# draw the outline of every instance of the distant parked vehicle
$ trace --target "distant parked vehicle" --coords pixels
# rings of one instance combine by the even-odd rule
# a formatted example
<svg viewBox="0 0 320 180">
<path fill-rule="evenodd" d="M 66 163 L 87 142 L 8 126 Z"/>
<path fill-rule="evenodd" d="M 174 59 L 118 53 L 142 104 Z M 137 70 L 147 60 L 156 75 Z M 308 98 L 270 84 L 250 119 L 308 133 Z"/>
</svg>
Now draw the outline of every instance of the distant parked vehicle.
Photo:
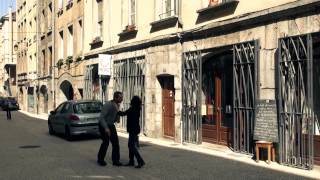
<svg viewBox="0 0 320 180">
<path fill-rule="evenodd" d="M 102 104 L 100 101 L 90 100 L 81 100 L 79 101 L 67 101 L 59 105 L 55 110 L 50 112 L 48 119 L 48 127 L 50 135 L 57 133 L 64 134 L 67 140 L 72 140 L 74 135 L 85 134 L 99 134 L 98 126 L 100 113 L 101 112 Z"/>
<path fill-rule="evenodd" d="M 19 105 L 17 101 L 14 97 L 5 97 L 7 98 L 2 98 L 4 99 L 0 100 L 0 103 L 2 110 L 6 110 L 5 111 L 9 109 L 12 111 L 15 110 L 19 110 L 19 108 L 20 110 Z"/>
</svg>

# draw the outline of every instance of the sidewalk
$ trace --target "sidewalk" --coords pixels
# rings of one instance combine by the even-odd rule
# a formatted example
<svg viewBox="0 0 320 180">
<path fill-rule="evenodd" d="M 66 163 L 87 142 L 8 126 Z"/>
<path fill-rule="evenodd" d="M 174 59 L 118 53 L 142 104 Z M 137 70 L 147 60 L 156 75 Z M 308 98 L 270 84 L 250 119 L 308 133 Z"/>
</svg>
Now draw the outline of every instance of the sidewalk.
<svg viewBox="0 0 320 180">
<path fill-rule="evenodd" d="M 257 163 L 253 160 L 251 156 L 243 154 L 233 152 L 232 150 L 225 146 L 218 145 L 207 143 L 203 143 L 200 145 L 180 143 L 165 139 L 156 139 L 144 136 L 140 136 L 139 140 L 142 142 L 172 148 L 190 151 L 218 157 L 235 161 L 241 162 L 246 164 L 265 168 L 270 169 L 281 172 L 303 176 L 309 178 L 320 179 L 320 166 L 315 166 L 313 170 L 310 171 L 281 165 L 276 162 L 271 162 L 271 164 L 267 164 L 264 160 Z M 48 120 L 48 114 L 34 114 L 23 111 L 18 111 L 29 116 L 35 118 L 43 120 Z M 128 134 L 122 132 L 118 132 L 118 135 L 121 137 L 127 138 Z"/>
<path fill-rule="evenodd" d="M 30 113 L 25 111 L 19 110 L 19 112 L 20 112 L 30 117 L 31 117 L 43 120 L 48 120 L 48 116 L 50 115 L 44 113 L 36 114 Z"/>
</svg>

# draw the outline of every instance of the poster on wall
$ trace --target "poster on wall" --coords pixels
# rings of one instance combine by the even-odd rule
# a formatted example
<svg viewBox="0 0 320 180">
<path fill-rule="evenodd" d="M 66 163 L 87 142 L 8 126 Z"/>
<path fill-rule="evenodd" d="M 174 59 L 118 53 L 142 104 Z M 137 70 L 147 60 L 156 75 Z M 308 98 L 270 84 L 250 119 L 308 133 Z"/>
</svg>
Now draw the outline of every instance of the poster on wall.
<svg viewBox="0 0 320 180">
<path fill-rule="evenodd" d="M 98 75 L 103 75 L 110 76 L 111 74 L 111 55 L 107 54 L 99 54 L 98 60 L 99 59 L 98 71 Z"/>
</svg>

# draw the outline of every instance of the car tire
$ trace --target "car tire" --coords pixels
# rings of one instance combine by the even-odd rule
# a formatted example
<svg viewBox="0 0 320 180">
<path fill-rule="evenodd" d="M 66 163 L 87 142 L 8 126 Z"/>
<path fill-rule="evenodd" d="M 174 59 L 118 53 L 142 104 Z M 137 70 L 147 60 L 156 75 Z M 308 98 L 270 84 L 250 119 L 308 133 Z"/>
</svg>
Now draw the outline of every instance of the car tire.
<svg viewBox="0 0 320 180">
<path fill-rule="evenodd" d="M 73 140 L 73 137 L 70 131 L 69 127 L 66 126 L 65 129 L 65 136 L 66 140 L 71 141 Z"/>
<path fill-rule="evenodd" d="M 49 134 L 52 135 L 56 134 L 55 133 L 51 124 L 52 123 L 48 123 Z"/>
</svg>

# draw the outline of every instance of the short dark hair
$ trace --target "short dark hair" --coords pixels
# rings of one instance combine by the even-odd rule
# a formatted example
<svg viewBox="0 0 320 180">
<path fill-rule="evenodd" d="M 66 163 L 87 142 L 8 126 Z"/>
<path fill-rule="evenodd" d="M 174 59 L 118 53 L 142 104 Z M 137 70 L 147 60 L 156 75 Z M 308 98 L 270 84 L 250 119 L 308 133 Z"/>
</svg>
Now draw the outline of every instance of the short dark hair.
<svg viewBox="0 0 320 180">
<path fill-rule="evenodd" d="M 123 95 L 123 93 L 119 91 L 115 91 L 113 95 L 113 99 L 119 98 L 118 97 Z"/>
<path fill-rule="evenodd" d="M 142 102 L 139 96 L 133 96 L 133 98 L 131 100 L 130 105 L 132 106 L 140 109 L 141 107 Z"/>
</svg>

